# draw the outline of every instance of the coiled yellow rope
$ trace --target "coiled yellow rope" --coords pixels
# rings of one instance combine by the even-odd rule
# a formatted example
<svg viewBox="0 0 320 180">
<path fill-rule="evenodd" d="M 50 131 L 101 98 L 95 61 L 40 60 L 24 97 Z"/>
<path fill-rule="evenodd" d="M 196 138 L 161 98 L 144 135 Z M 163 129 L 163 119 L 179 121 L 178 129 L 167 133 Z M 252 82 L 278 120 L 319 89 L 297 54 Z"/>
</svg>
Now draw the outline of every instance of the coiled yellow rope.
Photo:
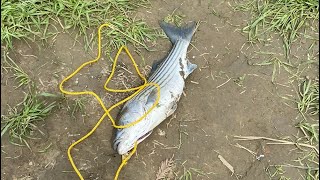
<svg viewBox="0 0 320 180">
<path fill-rule="evenodd" d="M 68 151 L 68 157 L 71 164 L 73 168 L 81 180 L 84 180 L 80 172 L 77 168 L 75 164 L 71 155 L 71 151 L 73 147 L 92 135 L 107 115 L 112 123 L 113 127 L 118 128 L 126 128 L 134 125 L 140 122 L 144 118 L 155 108 L 159 101 L 160 97 L 160 86 L 155 83 L 148 83 L 147 81 L 140 72 L 137 65 L 129 51 L 124 45 L 119 49 L 117 53 L 113 64 L 112 71 L 105 84 L 104 83 L 104 87 L 106 91 L 117 92 L 123 92 L 136 91 L 136 92 L 107 109 L 98 95 L 92 91 L 80 91 L 78 92 L 74 91 L 72 92 L 64 90 L 63 84 L 70 79 L 82 69 L 86 66 L 96 62 L 100 59 L 101 55 L 101 29 L 104 27 L 111 27 L 107 23 L 100 26 L 98 30 L 98 56 L 93 60 L 84 63 L 60 83 L 59 88 L 62 93 L 69 95 L 91 95 L 95 97 L 105 112 L 93 128 L 84 136 L 69 146 Z M 155 86 L 157 89 L 157 97 L 155 102 L 151 108 L 141 117 L 135 121 L 124 125 L 116 125 L 115 121 L 112 117 L 109 112 L 116 107 L 124 103 L 130 99 L 137 94 L 147 86 Z M 117 61 L 122 49 L 124 49 L 127 55 L 128 55 L 141 79 L 144 81 L 143 85 L 137 87 L 126 89 L 116 89 L 108 88 L 107 85 L 114 75 Z M 134 148 L 130 154 L 123 160 L 118 169 L 115 175 L 115 180 L 117 180 L 120 172 L 123 167 L 135 152 L 137 148 L 137 142 L 135 142 Z"/>
</svg>

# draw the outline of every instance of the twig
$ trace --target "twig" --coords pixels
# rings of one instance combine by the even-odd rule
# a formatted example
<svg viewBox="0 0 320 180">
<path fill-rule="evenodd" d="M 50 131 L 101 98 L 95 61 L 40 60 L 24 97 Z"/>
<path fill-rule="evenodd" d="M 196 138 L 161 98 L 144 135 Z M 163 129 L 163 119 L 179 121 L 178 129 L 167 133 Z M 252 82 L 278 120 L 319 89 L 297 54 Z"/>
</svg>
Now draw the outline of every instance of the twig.
<svg viewBox="0 0 320 180">
<path fill-rule="evenodd" d="M 289 164 L 285 164 L 283 165 L 269 165 L 271 166 L 275 166 L 290 167 L 295 168 L 309 170 L 307 169 L 314 170 L 319 170 L 319 168 L 310 167 L 302 166 L 297 166 Z"/>
<path fill-rule="evenodd" d="M 225 165 L 232 173 L 231 177 L 234 173 L 234 169 L 233 166 L 232 166 L 220 155 L 218 155 L 218 157 L 223 164 L 224 165 Z"/>
<path fill-rule="evenodd" d="M 198 84 L 200 83 L 195 81 L 190 81 L 191 83 L 199 85 Z"/>
<path fill-rule="evenodd" d="M 228 83 L 231 79 L 230 77 L 227 81 L 216 87 L 217 88 L 219 88 L 224 85 Z"/>
<path fill-rule="evenodd" d="M 120 67 L 120 68 L 131 74 L 134 74 L 132 72 L 125 68 L 121 66 Z"/>
<path fill-rule="evenodd" d="M 248 136 L 233 136 L 236 138 L 240 138 L 235 140 L 258 140 L 262 139 L 263 140 L 267 140 L 275 142 L 279 142 L 277 143 L 265 143 L 268 144 L 276 144 L 289 145 L 293 145 L 307 147 L 312 149 L 316 151 L 319 156 L 319 152 L 318 149 L 314 146 L 307 144 L 302 143 L 292 142 L 289 141 L 276 139 L 264 137 Z"/>
<path fill-rule="evenodd" d="M 249 149 L 237 143 L 237 144 L 233 146 L 243 149 L 247 151 L 254 156 L 258 155 L 257 154 Z"/>
</svg>

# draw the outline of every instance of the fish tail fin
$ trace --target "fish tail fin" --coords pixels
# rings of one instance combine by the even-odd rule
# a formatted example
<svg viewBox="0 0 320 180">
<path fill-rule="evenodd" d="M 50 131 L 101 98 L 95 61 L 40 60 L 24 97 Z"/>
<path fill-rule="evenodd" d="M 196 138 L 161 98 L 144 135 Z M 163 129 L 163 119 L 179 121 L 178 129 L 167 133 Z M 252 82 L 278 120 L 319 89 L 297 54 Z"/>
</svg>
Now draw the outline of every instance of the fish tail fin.
<svg viewBox="0 0 320 180">
<path fill-rule="evenodd" d="M 169 38 L 173 45 L 178 39 L 183 39 L 188 41 L 189 42 L 190 42 L 194 33 L 196 29 L 196 23 L 194 22 L 192 22 L 182 27 L 178 27 L 170 24 L 163 21 L 160 21 L 159 23 L 161 28 L 163 29 L 165 33 Z"/>
</svg>

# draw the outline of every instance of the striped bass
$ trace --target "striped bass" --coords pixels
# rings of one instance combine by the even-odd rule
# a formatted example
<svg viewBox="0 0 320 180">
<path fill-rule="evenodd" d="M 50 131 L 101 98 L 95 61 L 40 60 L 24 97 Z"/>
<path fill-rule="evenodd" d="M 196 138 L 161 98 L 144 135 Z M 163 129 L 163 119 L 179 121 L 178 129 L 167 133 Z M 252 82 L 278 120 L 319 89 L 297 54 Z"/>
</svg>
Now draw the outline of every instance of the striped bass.
<svg viewBox="0 0 320 180">
<path fill-rule="evenodd" d="M 117 129 L 114 141 L 113 142 L 113 148 L 121 155 L 128 153 L 134 146 L 135 142 L 140 143 L 150 135 L 155 127 L 157 126 L 173 113 L 177 108 L 177 102 L 179 101 L 185 85 L 185 79 L 196 69 L 197 65 L 193 64 L 186 58 L 187 50 L 193 35 L 196 29 L 196 23 L 193 22 L 183 27 L 177 27 L 162 21 L 160 22 L 160 26 L 169 38 L 173 46 L 169 54 L 161 61 L 155 62 L 149 75 L 148 82 L 157 83 L 160 87 L 160 97 L 158 105 L 142 120 L 138 123 L 130 127 L 122 129 Z M 157 88 L 153 86 L 146 87 L 131 99 L 125 103 L 118 116 L 118 125 L 124 125 L 135 121 L 144 115 L 152 106 L 155 102 L 157 97 Z"/>
</svg>

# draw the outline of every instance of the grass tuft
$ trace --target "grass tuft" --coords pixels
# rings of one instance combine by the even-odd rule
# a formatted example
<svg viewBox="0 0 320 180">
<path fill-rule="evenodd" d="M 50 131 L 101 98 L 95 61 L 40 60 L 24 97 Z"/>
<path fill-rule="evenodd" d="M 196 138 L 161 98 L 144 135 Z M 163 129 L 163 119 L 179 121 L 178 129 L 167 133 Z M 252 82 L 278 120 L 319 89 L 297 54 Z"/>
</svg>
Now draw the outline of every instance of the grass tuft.
<svg viewBox="0 0 320 180">
<path fill-rule="evenodd" d="M 185 166 L 183 166 L 184 170 L 182 175 L 180 176 L 179 180 L 191 180 L 193 179 L 193 175 L 195 174 L 198 175 L 205 176 L 209 179 L 208 175 L 206 173 L 199 169 L 193 168 L 186 169 Z"/>
<path fill-rule="evenodd" d="M 312 124 L 308 122 L 306 122 L 304 121 L 299 123 L 295 126 L 297 127 L 302 131 L 309 141 L 312 146 L 314 143 L 313 141 L 315 140 L 318 144 L 319 142 L 319 125 L 317 124 Z"/>
<path fill-rule="evenodd" d="M 267 66 L 272 65 L 273 67 L 272 75 L 271 80 L 273 84 L 274 83 L 275 83 L 276 78 L 278 72 L 279 75 L 281 71 L 281 67 L 283 67 L 285 71 L 292 75 L 294 77 L 298 77 L 298 71 L 296 72 L 295 73 L 294 69 L 298 69 L 290 63 L 284 62 L 279 59 L 280 58 L 274 57 L 270 57 L 272 58 L 262 61 L 264 62 L 258 63 L 254 63 L 251 65 L 258 66 Z"/>
<path fill-rule="evenodd" d="M 183 20 L 186 16 L 184 14 L 180 13 L 176 13 L 176 9 L 177 10 L 176 8 L 172 13 L 167 15 L 164 19 L 164 21 L 168 23 L 172 23 L 179 27 L 182 25 Z"/>
<path fill-rule="evenodd" d="M 29 138 L 31 131 L 38 130 L 42 134 L 43 134 L 37 127 L 37 122 L 42 120 L 49 115 L 50 111 L 55 107 L 55 102 L 48 104 L 44 102 L 39 100 L 34 94 L 28 93 L 25 97 L 22 103 L 18 104 L 15 108 L 10 108 L 7 115 L 1 115 L 1 124 L 3 125 L 1 128 L 1 138 L 4 134 L 8 133 L 11 142 L 15 143 L 15 140 L 19 140 L 20 143 L 24 142 L 28 146 L 26 142 L 26 138 Z"/>
<path fill-rule="evenodd" d="M 71 114 L 72 118 L 74 119 L 78 118 L 76 117 L 76 113 L 80 112 L 80 113 L 85 115 L 86 114 L 84 110 L 85 109 L 86 97 L 83 97 L 75 99 L 73 103 L 75 104 L 72 105 L 72 109 L 71 107 L 69 108 L 73 110 L 71 112 Z"/>
<path fill-rule="evenodd" d="M 304 34 L 299 31 L 311 27 L 310 23 L 316 20 L 319 20 L 319 0 L 257 0 L 259 1 L 252 0 L 248 0 L 245 2 L 237 5 L 235 10 L 244 11 L 250 11 L 253 15 L 252 20 L 243 28 L 243 32 L 248 33 L 248 40 L 251 42 L 259 41 L 261 37 L 266 34 L 270 34 L 270 32 L 275 32 L 279 33 L 282 38 L 284 43 L 284 47 L 287 57 L 289 56 L 291 44 L 302 34 Z"/>
<path fill-rule="evenodd" d="M 299 90 L 300 99 L 297 103 L 299 111 L 303 113 L 311 115 L 315 115 L 319 114 L 319 81 L 317 80 L 313 80 L 306 78 L 302 84 L 300 85 Z"/>
<path fill-rule="evenodd" d="M 266 168 L 267 174 L 268 174 L 270 178 L 274 178 L 278 176 L 279 176 L 283 177 L 281 176 L 286 172 L 283 170 L 283 166 L 279 165 L 275 165 L 275 166 L 268 167 Z"/>
<path fill-rule="evenodd" d="M 113 29 L 107 29 L 101 33 L 105 37 L 109 37 L 107 38 L 107 42 L 103 45 L 107 50 L 109 52 L 113 49 L 119 49 L 122 45 L 126 45 L 131 42 L 133 46 L 138 49 L 141 48 L 145 48 L 146 50 L 150 50 L 149 46 L 146 44 L 150 43 L 154 44 L 155 41 L 157 37 L 160 37 L 160 32 L 148 27 L 146 23 L 140 20 L 132 19 L 121 15 L 114 18 L 110 21 L 111 23 L 111 28 Z"/>
<path fill-rule="evenodd" d="M 16 64 L 8 54 L 7 52 L 4 52 L 3 58 L 4 56 L 4 63 L 9 67 L 2 67 L 6 69 L 7 68 L 13 70 L 14 74 L 15 80 L 18 81 L 18 85 L 17 88 L 21 87 L 22 86 L 26 86 L 30 85 L 30 82 L 32 85 L 32 82 L 28 74 L 20 67 Z"/>
</svg>

